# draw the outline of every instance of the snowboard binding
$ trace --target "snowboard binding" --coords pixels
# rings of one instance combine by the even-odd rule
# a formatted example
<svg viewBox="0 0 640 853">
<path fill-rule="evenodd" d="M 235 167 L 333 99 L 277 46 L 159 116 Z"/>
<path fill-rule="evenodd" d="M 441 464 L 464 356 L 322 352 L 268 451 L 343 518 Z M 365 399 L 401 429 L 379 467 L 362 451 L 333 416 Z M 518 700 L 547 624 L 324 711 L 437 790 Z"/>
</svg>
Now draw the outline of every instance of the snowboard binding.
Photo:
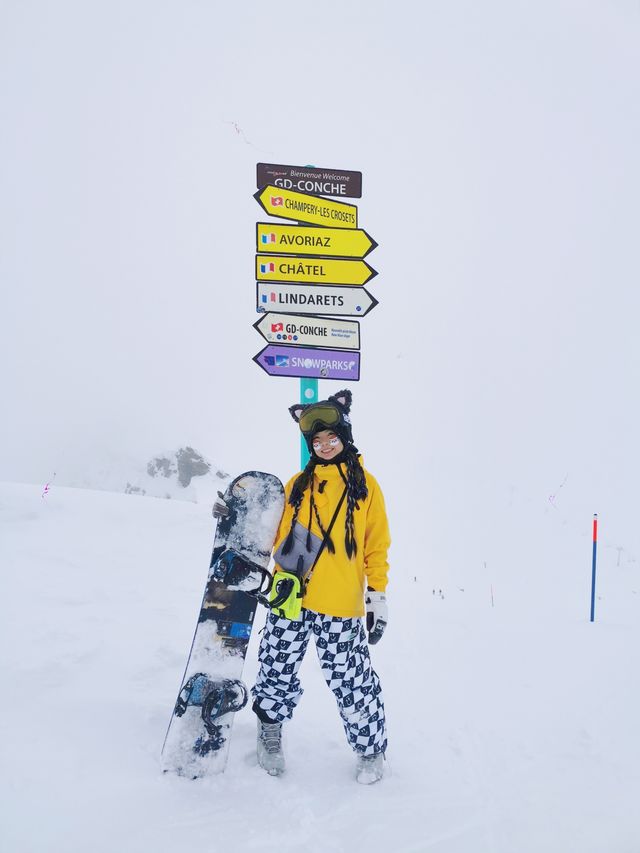
<svg viewBox="0 0 640 853">
<path fill-rule="evenodd" d="M 302 567 L 300 565 L 297 572 L 289 572 L 281 570 L 274 576 L 267 570 L 235 551 L 227 549 L 218 556 L 212 567 L 210 580 L 224 585 L 231 589 L 238 589 L 255 598 L 259 603 L 283 616 L 292 619 L 298 618 L 300 614 L 300 604 L 304 590 Z M 256 587 L 247 588 L 245 584 L 258 573 L 260 579 Z"/>
<path fill-rule="evenodd" d="M 197 673 L 187 681 L 179 694 L 174 713 L 178 717 L 183 716 L 189 706 L 201 707 L 201 714 L 208 737 L 198 739 L 194 745 L 194 750 L 200 755 L 205 755 L 220 748 L 224 740 L 221 736 L 221 727 L 214 722 L 226 714 L 239 711 L 248 703 L 248 690 L 242 681 L 235 679 L 223 679 L 212 682 L 204 673 Z"/>
<path fill-rule="evenodd" d="M 280 616 L 295 619 L 300 615 L 300 603 L 304 590 L 304 577 L 301 557 L 296 573 L 281 570 L 274 576 L 267 570 L 232 549 L 226 549 L 215 558 L 212 566 L 210 580 L 223 584 L 231 589 L 239 589 L 251 596 L 267 608 L 278 612 Z M 260 580 L 257 586 L 248 588 L 244 585 L 254 576 L 259 574 Z"/>
<path fill-rule="evenodd" d="M 263 603 L 262 599 L 270 592 L 273 580 L 268 570 L 247 558 L 240 553 L 232 549 L 224 549 L 212 562 L 210 579 L 229 587 L 238 589 L 256 598 Z M 257 574 L 260 579 L 257 586 L 252 588 L 245 588 L 245 583 L 251 580 Z"/>
</svg>

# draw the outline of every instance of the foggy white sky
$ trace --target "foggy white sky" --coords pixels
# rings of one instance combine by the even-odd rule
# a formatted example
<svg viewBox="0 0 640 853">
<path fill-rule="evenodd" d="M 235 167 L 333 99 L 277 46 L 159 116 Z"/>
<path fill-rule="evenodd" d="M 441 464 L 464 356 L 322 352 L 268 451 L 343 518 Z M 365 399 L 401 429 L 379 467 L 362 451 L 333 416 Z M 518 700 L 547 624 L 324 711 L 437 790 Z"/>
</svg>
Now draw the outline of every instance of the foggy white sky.
<svg viewBox="0 0 640 853">
<path fill-rule="evenodd" d="M 444 559 L 455 539 L 482 530 L 487 542 L 500 538 L 509 508 L 551 514 L 585 532 L 596 509 L 606 517 L 610 536 L 640 557 L 638 526 L 639 248 L 640 8 L 636 2 L 369 2 L 281 3 L 129 2 L 4 2 L 0 4 L 0 258 L 3 416 L 0 420 L 0 479 L 45 482 L 55 470 L 63 480 L 107 457 L 145 459 L 159 450 L 189 442 L 231 471 L 257 467 L 289 477 L 298 467 L 298 441 L 286 407 L 297 400 L 298 381 L 269 378 L 250 360 L 264 345 L 255 329 L 253 251 L 255 221 L 266 218 L 252 197 L 257 160 L 362 170 L 361 224 L 381 245 L 366 259 L 380 272 L 369 288 L 381 304 L 362 321 L 362 381 L 354 386 L 353 434 L 388 496 L 396 538 L 429 523 L 435 559 Z M 340 388 L 336 383 L 322 382 L 322 397 Z M 563 482 L 555 508 L 547 501 Z"/>
</svg>

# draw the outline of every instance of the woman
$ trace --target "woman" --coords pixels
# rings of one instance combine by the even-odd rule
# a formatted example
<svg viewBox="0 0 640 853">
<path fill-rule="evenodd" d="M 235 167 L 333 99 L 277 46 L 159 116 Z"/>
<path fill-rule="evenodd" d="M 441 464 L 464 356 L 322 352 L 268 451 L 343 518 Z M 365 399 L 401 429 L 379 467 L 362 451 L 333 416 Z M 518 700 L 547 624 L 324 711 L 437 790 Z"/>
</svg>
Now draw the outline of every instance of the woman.
<svg viewBox="0 0 640 853">
<path fill-rule="evenodd" d="M 275 568 L 274 593 L 259 650 L 260 670 L 253 690 L 253 709 L 258 717 L 258 762 L 271 775 L 281 775 L 285 767 L 282 749 L 282 723 L 290 718 L 303 692 L 297 674 L 312 633 L 323 673 L 337 701 L 348 742 L 357 755 L 356 779 L 366 785 L 382 778 L 387 741 L 383 701 L 379 679 L 371 665 L 362 617 L 366 614 L 369 643 L 378 642 L 387 624 L 386 589 L 388 568 L 387 555 L 390 539 L 383 497 L 376 479 L 363 468 L 361 458 L 353 442 L 350 418 L 351 392 L 344 390 L 320 403 L 291 406 L 290 411 L 300 428 L 311 453 L 308 465 L 287 483 L 285 509 L 275 541 Z"/>
</svg>

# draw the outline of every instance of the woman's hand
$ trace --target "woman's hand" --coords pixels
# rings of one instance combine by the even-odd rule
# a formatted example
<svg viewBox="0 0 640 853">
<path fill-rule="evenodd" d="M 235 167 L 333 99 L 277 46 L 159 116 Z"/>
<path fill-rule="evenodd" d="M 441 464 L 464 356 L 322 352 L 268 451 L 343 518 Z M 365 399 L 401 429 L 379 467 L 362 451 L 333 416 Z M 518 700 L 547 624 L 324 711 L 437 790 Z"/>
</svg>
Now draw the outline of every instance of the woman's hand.
<svg viewBox="0 0 640 853">
<path fill-rule="evenodd" d="M 366 622 L 369 644 L 374 645 L 380 640 L 388 622 L 388 612 L 385 593 L 368 590 L 365 597 L 366 613 Z"/>
<path fill-rule="evenodd" d="M 212 510 L 212 514 L 215 519 L 219 519 L 226 518 L 229 514 L 229 508 L 223 498 L 222 492 L 218 491 L 218 497 L 213 505 Z"/>
</svg>

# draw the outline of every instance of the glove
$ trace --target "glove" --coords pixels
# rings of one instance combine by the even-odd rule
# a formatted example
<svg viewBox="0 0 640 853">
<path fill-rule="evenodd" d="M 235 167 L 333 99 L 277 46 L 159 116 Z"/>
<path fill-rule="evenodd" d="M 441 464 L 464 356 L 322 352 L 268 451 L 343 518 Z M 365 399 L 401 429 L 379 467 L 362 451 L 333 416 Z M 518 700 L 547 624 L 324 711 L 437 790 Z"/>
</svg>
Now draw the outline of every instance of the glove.
<svg viewBox="0 0 640 853">
<path fill-rule="evenodd" d="M 223 498 L 222 492 L 218 491 L 218 497 L 215 502 L 212 508 L 212 514 L 215 519 L 220 519 L 228 517 L 230 510 Z"/>
<path fill-rule="evenodd" d="M 369 644 L 374 645 L 380 640 L 388 622 L 388 612 L 385 593 L 372 590 L 368 590 L 365 597 L 366 613 L 366 622 Z"/>
</svg>

